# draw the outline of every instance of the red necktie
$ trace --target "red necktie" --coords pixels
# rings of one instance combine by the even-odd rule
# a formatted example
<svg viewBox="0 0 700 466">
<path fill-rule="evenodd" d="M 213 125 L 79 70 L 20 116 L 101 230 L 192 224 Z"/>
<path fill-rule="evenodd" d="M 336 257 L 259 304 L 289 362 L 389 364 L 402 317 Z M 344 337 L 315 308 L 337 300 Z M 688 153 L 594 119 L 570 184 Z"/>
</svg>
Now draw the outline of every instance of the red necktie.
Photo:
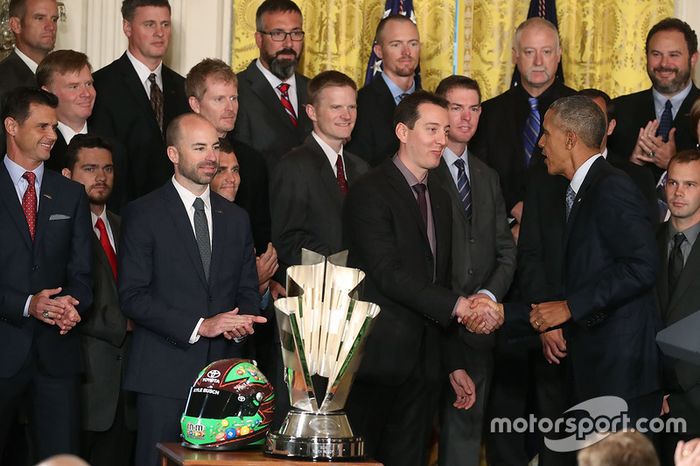
<svg viewBox="0 0 700 466">
<path fill-rule="evenodd" d="M 99 239 L 107 258 L 113 273 L 115 280 L 117 279 L 117 260 L 115 252 L 110 242 L 106 227 L 102 219 L 98 218 L 95 224 L 95 228 L 99 231 Z"/>
<path fill-rule="evenodd" d="M 22 177 L 27 180 L 28 186 L 22 198 L 22 206 L 29 229 L 30 236 L 33 242 L 35 236 L 37 207 L 37 201 L 35 185 L 36 175 L 32 172 L 25 172 Z"/>
<path fill-rule="evenodd" d="M 343 162 L 342 156 L 339 153 L 336 161 L 337 175 L 337 182 L 341 192 L 344 195 L 346 195 L 348 191 L 348 185 L 347 180 L 344 173 Z"/>
<path fill-rule="evenodd" d="M 296 126 L 298 125 L 296 113 L 290 100 L 288 91 L 290 86 L 288 83 L 282 83 L 277 86 L 281 94 L 280 98 L 282 105 L 285 109 L 293 125 Z"/>
</svg>

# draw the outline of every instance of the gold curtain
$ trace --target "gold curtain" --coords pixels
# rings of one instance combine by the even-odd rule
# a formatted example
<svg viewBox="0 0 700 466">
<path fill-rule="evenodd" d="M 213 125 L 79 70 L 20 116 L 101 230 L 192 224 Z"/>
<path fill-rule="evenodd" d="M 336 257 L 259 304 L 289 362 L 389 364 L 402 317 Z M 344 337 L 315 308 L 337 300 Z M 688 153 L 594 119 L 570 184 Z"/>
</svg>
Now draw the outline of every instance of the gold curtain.
<svg viewBox="0 0 700 466">
<path fill-rule="evenodd" d="M 615 96 L 643 89 L 650 85 L 645 69 L 644 41 L 649 28 L 661 18 L 674 15 L 673 0 L 557 0 L 557 12 L 562 39 L 563 61 L 566 83 L 573 88 L 598 87 Z M 456 60 L 458 73 L 470 75 L 480 82 L 484 98 L 490 98 L 504 91 L 509 87 L 513 69 L 511 51 L 514 29 L 527 15 L 530 0 L 413 0 L 422 43 L 421 68 L 424 89 L 434 89 L 442 77 L 452 74 Z M 307 34 L 300 70 L 309 77 L 327 69 L 337 69 L 349 75 L 362 86 L 375 28 L 382 15 L 385 0 L 336 0 L 325 2 L 314 0 L 296 0 L 304 15 L 304 28 Z M 258 54 L 254 39 L 256 10 L 262 0 L 235 0 L 233 8 L 233 23 L 232 66 L 236 72 L 244 69 Z M 455 18 L 458 24 L 457 44 L 455 44 Z M 454 59 L 455 47 L 458 59 Z"/>
</svg>

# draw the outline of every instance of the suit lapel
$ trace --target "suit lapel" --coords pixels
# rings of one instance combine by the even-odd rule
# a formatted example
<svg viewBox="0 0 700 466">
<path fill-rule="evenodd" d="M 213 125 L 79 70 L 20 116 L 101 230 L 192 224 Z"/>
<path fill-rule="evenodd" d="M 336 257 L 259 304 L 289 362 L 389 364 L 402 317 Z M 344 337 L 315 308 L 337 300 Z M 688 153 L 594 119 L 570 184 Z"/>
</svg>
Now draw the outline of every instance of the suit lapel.
<svg viewBox="0 0 700 466">
<path fill-rule="evenodd" d="M 257 95 L 258 97 L 272 113 L 280 126 L 285 127 L 290 131 L 296 133 L 297 128 L 292 123 L 288 115 L 282 105 L 275 91 L 253 61 L 248 68 L 250 75 L 249 80 L 251 91 Z M 296 113 L 301 113 L 302 108 L 301 101 L 298 100 L 299 111 Z M 297 82 L 297 89 L 299 89 L 299 82 Z M 297 115 L 298 122 L 299 124 L 299 115 Z"/>
<path fill-rule="evenodd" d="M 428 178 L 427 182 L 430 193 L 430 200 L 435 236 L 435 262 L 437 271 L 443 270 L 445 261 L 449 260 L 450 251 L 443 251 L 439 246 L 449 244 L 449 238 L 451 234 L 451 224 L 450 220 L 451 204 L 443 204 L 444 200 L 440 190 L 440 181 L 431 170 L 428 174 Z"/>
<path fill-rule="evenodd" d="M 142 83 L 141 83 L 137 74 L 125 52 L 119 59 L 120 67 L 124 84 L 129 91 L 133 98 L 140 108 L 138 111 L 143 112 L 150 116 L 149 122 L 155 131 L 161 132 L 155 117 L 150 101 Z M 166 73 L 162 73 L 164 85 L 166 88 L 165 79 Z M 164 103 L 164 115 L 166 108 Z M 164 98 L 165 101 L 169 100 Z M 172 85 L 168 87 L 172 88 Z"/>
<path fill-rule="evenodd" d="M 591 166 L 583 182 L 576 195 L 566 224 L 565 233 L 565 250 L 573 226 L 580 210 L 582 203 L 584 203 L 586 198 L 587 192 L 597 178 L 605 163 L 605 158 L 599 157 Z"/>
<path fill-rule="evenodd" d="M 664 223 L 657 236 L 657 242 L 661 257 L 661 261 L 658 280 L 657 281 L 657 293 L 659 300 L 660 308 L 664 315 L 664 321 L 667 321 L 667 317 L 669 309 L 668 270 L 668 247 L 667 245 L 669 228 L 668 223 Z"/>
<path fill-rule="evenodd" d="M 413 189 L 409 186 L 399 169 L 394 165 L 393 161 L 390 157 L 383 164 L 389 183 L 397 193 L 398 197 L 402 199 L 402 203 L 407 206 L 413 221 L 416 227 L 420 232 L 425 244 L 426 250 L 431 250 L 426 228 L 415 197 L 413 193 Z"/>
<path fill-rule="evenodd" d="M 673 294 L 670 298 L 667 314 L 669 321 L 676 310 L 675 308 L 688 288 L 694 280 L 696 280 L 700 273 L 700 242 L 696 241 L 685 264 Z"/>
<path fill-rule="evenodd" d="M 23 239 L 28 249 L 32 250 L 32 243 L 29 234 L 29 230 L 25 216 L 18 198 L 17 193 L 4 163 L 0 162 L 0 196 L 10 217 L 17 228 L 20 235 Z"/>
<path fill-rule="evenodd" d="M 457 208 L 463 221 L 468 225 L 470 223 L 465 211 L 462 207 L 461 201 L 459 197 L 459 193 L 453 179 L 450 169 L 444 159 L 441 158 L 440 164 L 435 173 L 438 175 L 442 182 L 441 185 L 448 193 Z"/>
<path fill-rule="evenodd" d="M 306 139 L 304 143 L 308 150 L 315 154 L 316 167 L 318 171 L 318 177 L 328 196 L 332 201 L 338 212 L 342 210 L 343 199 L 337 182 L 337 178 L 334 174 L 328 158 L 322 148 L 310 134 Z M 346 159 L 346 167 L 349 165 Z"/>
<path fill-rule="evenodd" d="M 218 269 L 224 256 L 224 249 L 225 240 L 228 236 L 224 219 L 222 202 L 229 202 L 219 198 L 219 196 L 212 192 L 211 194 L 212 236 L 212 253 L 209 276 L 210 278 L 209 284 L 213 283 L 212 277 L 218 276 Z"/>
<path fill-rule="evenodd" d="M 161 74 L 162 74 L 164 102 L 163 101 L 164 123 L 163 131 L 165 131 L 167 125 L 177 114 L 177 108 L 178 92 L 175 90 L 177 85 L 174 78 L 175 73 L 164 65 L 163 64 Z M 150 101 L 149 103 L 149 109 L 150 107 Z"/>
<path fill-rule="evenodd" d="M 34 242 L 38 245 L 42 241 L 48 226 L 49 219 L 55 208 L 55 197 L 57 194 L 53 177 L 54 173 L 45 169 L 40 190 L 36 229 Z"/>
</svg>

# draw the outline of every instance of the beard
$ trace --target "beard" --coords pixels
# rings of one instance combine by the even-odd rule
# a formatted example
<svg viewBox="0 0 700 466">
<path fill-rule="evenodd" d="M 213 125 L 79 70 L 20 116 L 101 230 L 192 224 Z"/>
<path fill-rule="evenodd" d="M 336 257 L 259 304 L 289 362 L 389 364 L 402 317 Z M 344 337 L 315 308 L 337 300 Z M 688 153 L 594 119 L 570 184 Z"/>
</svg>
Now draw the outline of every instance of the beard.
<svg viewBox="0 0 700 466">
<path fill-rule="evenodd" d="M 655 89 L 663 94 L 676 94 L 686 87 L 690 78 L 690 73 L 691 65 L 689 61 L 688 66 L 685 70 L 677 68 L 668 68 L 658 67 L 653 69 L 652 72 L 648 73 Z M 675 76 L 671 81 L 663 82 L 657 78 L 655 74 L 658 72 L 675 72 Z"/>
<path fill-rule="evenodd" d="M 274 55 L 265 54 L 265 59 L 269 64 L 269 68 L 272 73 L 281 80 L 288 80 L 294 73 L 298 64 L 298 54 L 292 49 L 286 48 L 276 52 Z M 295 58 L 291 59 L 281 59 L 277 57 L 282 54 L 287 54 L 294 55 Z"/>
</svg>

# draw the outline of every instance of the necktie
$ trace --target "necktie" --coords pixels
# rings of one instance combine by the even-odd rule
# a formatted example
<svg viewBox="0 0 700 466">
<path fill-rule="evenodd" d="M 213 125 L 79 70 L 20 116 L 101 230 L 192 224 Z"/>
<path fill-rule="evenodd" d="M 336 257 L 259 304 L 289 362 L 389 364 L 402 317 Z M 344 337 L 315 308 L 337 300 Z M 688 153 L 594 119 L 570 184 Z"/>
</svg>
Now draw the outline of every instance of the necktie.
<svg viewBox="0 0 700 466">
<path fill-rule="evenodd" d="M 210 265 L 211 259 L 211 248 L 209 232 L 204 202 L 201 198 L 197 197 L 194 201 L 193 206 L 195 210 L 194 215 L 195 236 L 205 274 L 205 279 L 209 280 Z"/>
<path fill-rule="evenodd" d="M 287 83 L 282 83 L 277 86 L 280 92 L 280 98 L 282 105 L 286 111 L 293 125 L 296 126 L 298 125 L 297 116 L 289 97 L 289 93 L 288 93 L 290 85 Z"/>
<path fill-rule="evenodd" d="M 344 195 L 346 195 L 348 191 L 348 185 L 347 180 L 344 173 L 343 162 L 342 156 L 339 153 L 336 160 L 337 178 L 337 182 L 341 192 Z"/>
<path fill-rule="evenodd" d="M 417 201 L 420 212 L 424 222 L 424 225 L 427 232 L 427 206 L 426 197 L 425 193 L 427 188 L 425 184 L 421 183 L 418 183 L 412 186 L 417 195 Z"/>
<path fill-rule="evenodd" d="M 28 226 L 31 239 L 34 240 L 36 228 L 37 200 L 35 185 L 36 175 L 32 172 L 25 172 L 22 177 L 27 180 L 28 186 L 22 198 L 22 207 Z"/>
<path fill-rule="evenodd" d="M 403 93 L 399 95 L 398 98 L 399 103 L 408 96 L 411 95 L 408 93 Z"/>
<path fill-rule="evenodd" d="M 664 142 L 668 142 L 669 133 L 673 123 L 672 104 L 670 100 L 667 100 L 665 104 L 664 110 L 659 121 L 659 126 L 656 135 L 662 137 Z"/>
<path fill-rule="evenodd" d="M 525 165 L 528 166 L 537 143 L 539 136 L 541 125 L 540 115 L 538 109 L 538 99 L 534 97 L 530 97 L 528 100 L 530 107 L 530 112 L 526 120 L 524 129 L 523 130 L 523 139 L 525 155 Z"/>
<path fill-rule="evenodd" d="M 682 272 L 684 264 L 683 255 L 681 250 L 681 246 L 686 239 L 685 235 L 682 233 L 678 233 L 673 236 L 674 243 L 669 256 L 668 272 L 669 296 L 672 295 Z"/>
<path fill-rule="evenodd" d="M 576 195 L 576 193 L 570 185 L 567 188 L 565 201 L 566 205 L 566 219 L 568 220 Z"/>
<path fill-rule="evenodd" d="M 458 170 L 457 187 L 460 199 L 467 216 L 467 218 L 471 218 L 472 210 L 472 200 L 470 183 L 466 174 L 464 159 L 459 158 L 454 163 Z"/>
<path fill-rule="evenodd" d="M 152 108 L 161 131 L 163 130 L 163 94 L 156 81 L 156 73 L 151 73 L 148 78 L 150 82 L 150 100 Z"/>
<path fill-rule="evenodd" d="M 104 221 L 100 218 L 98 218 L 95 224 L 95 228 L 99 231 L 99 240 L 107 258 L 115 280 L 117 279 L 117 258 L 114 250 L 110 242 L 109 238 Z"/>
<path fill-rule="evenodd" d="M 668 207 L 665 190 L 665 185 L 667 180 L 668 174 L 667 172 L 664 172 L 656 188 L 658 209 L 659 211 L 659 218 L 661 222 L 664 222 L 668 213 Z"/>
</svg>

